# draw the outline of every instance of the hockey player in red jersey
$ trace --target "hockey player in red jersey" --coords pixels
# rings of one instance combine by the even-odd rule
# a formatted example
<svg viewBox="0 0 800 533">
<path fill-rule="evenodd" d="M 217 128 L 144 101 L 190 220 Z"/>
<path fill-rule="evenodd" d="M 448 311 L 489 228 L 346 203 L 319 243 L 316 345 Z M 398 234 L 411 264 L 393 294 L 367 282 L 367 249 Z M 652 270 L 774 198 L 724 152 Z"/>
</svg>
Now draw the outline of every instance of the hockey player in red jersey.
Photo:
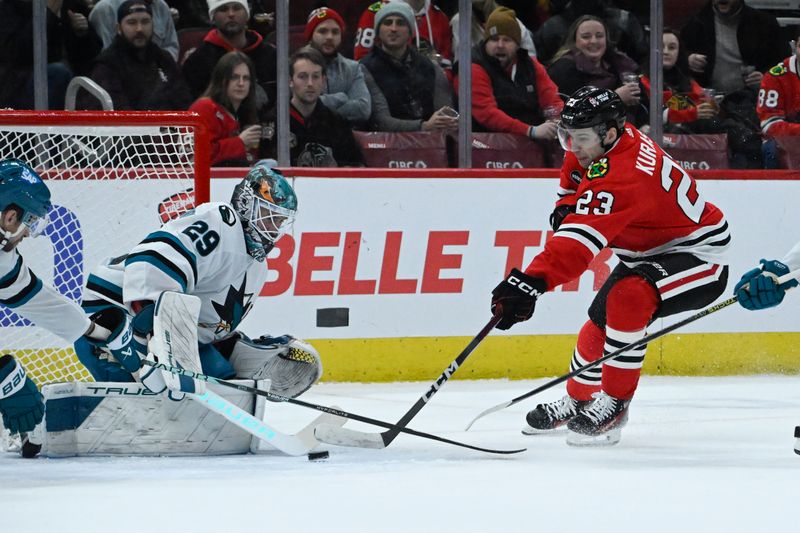
<svg viewBox="0 0 800 533">
<path fill-rule="evenodd" d="M 800 69 L 798 63 L 798 54 L 800 54 L 800 35 L 795 42 L 795 54 L 785 59 L 780 63 L 769 70 L 762 80 L 758 96 L 757 111 L 761 123 L 762 133 L 767 137 L 772 137 L 788 135 L 800 135 Z"/>
<path fill-rule="evenodd" d="M 453 59 L 452 46 L 452 36 L 448 16 L 437 7 L 432 5 L 430 0 L 379 0 L 372 4 L 364 11 L 359 19 L 354 50 L 354 59 L 359 60 L 368 54 L 373 45 L 376 35 L 374 27 L 375 14 L 382 6 L 390 1 L 404 1 L 411 6 L 415 14 L 417 29 L 415 33 L 417 40 L 416 44 L 418 51 L 434 59 L 433 55 L 438 54 L 437 61 L 442 68 L 450 68 Z"/>
<path fill-rule="evenodd" d="M 550 219 L 555 234 L 523 272 L 515 268 L 492 292 L 492 311 L 503 316 L 497 328 L 505 329 L 532 316 L 537 297 L 579 276 L 602 249 L 610 246 L 620 261 L 598 293 L 588 311 L 589 318 L 580 331 L 570 367 L 575 369 L 646 336 L 646 327 L 655 319 L 709 305 L 725 290 L 728 272 L 723 258 L 730 241 L 728 225 L 722 212 L 699 193 L 695 181 L 651 140 L 625 121 L 626 107 L 614 91 L 584 86 L 568 98 L 560 119 L 559 138 L 567 153 L 561 172 L 558 202 Z M 526 416 L 525 434 L 548 432 L 566 426 L 569 445 L 601 445 L 618 443 L 637 385 L 647 346 L 624 353 L 567 381 L 567 395 L 554 402 L 540 404 Z"/>
</svg>

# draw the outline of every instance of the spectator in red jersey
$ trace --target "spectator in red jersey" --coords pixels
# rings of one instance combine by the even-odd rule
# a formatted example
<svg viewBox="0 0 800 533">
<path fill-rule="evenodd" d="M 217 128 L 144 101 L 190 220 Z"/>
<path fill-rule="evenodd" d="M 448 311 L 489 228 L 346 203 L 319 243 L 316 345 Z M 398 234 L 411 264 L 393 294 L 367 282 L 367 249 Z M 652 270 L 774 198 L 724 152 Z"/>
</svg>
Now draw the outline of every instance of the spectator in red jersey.
<svg viewBox="0 0 800 533">
<path fill-rule="evenodd" d="M 690 125 L 698 120 L 705 120 L 712 119 L 718 115 L 719 108 L 712 94 L 706 91 L 694 80 L 687 73 L 688 65 L 686 55 L 681 50 L 678 32 L 669 28 L 665 28 L 662 36 L 663 46 L 662 58 L 663 70 L 663 118 L 665 125 L 665 130 L 677 133 L 689 133 L 693 131 Z M 644 104 L 649 103 L 650 87 L 650 79 L 645 75 L 640 77 L 640 82 L 645 92 Z M 645 116 L 650 112 L 644 107 Z M 646 123 L 650 117 L 642 119 Z M 650 70 L 645 68 L 645 73 Z"/>
<path fill-rule="evenodd" d="M 363 13 L 359 20 L 354 51 L 354 58 L 358 61 L 368 54 L 374 43 L 377 33 L 375 22 L 376 13 L 386 4 L 392 1 L 404 2 L 412 8 L 416 29 L 414 33 L 417 50 L 436 62 L 443 68 L 451 68 L 453 57 L 450 26 L 448 17 L 438 7 L 431 5 L 431 0 L 381 0 L 369 6 Z"/>
<path fill-rule="evenodd" d="M 800 34 L 794 39 L 795 47 L 794 54 L 788 57 L 768 71 L 762 79 L 757 102 L 757 112 L 760 120 L 761 132 L 765 139 L 762 147 L 763 151 L 765 168 L 777 168 L 778 164 L 777 158 L 775 137 L 800 135 L 800 73 L 800 67 L 798 60 L 800 53 Z"/>
<path fill-rule="evenodd" d="M 758 95 L 757 110 L 761 124 L 762 134 L 767 137 L 772 137 L 784 135 L 800 135 L 800 67 L 798 59 L 800 55 L 800 34 L 795 38 L 795 47 L 794 54 L 786 58 L 780 63 L 770 69 L 762 79 Z"/>
<path fill-rule="evenodd" d="M 452 102 L 452 89 L 443 71 L 439 65 L 421 54 L 409 42 L 414 33 L 414 13 L 409 5 L 401 1 L 386 3 L 375 16 L 376 44 L 361 61 L 372 101 L 371 127 L 379 131 L 438 131 L 456 132 L 459 120 L 449 113 Z"/>
<path fill-rule="evenodd" d="M 250 166 L 255 162 L 261 137 L 261 127 L 257 122 L 255 94 L 255 68 L 250 58 L 242 52 L 232 51 L 222 56 L 211 73 L 211 80 L 205 92 L 188 110 L 198 112 L 208 129 L 211 137 L 211 164 L 217 166 Z"/>
<path fill-rule="evenodd" d="M 549 141 L 556 139 L 556 120 L 563 106 L 557 88 L 542 65 L 535 59 L 530 57 L 525 49 L 520 47 L 521 33 L 514 11 L 503 7 L 498 7 L 488 18 L 485 25 L 485 39 L 474 48 L 471 67 L 472 75 L 472 113 L 475 131 L 488 131 L 520 134 L 539 141 Z"/>
</svg>

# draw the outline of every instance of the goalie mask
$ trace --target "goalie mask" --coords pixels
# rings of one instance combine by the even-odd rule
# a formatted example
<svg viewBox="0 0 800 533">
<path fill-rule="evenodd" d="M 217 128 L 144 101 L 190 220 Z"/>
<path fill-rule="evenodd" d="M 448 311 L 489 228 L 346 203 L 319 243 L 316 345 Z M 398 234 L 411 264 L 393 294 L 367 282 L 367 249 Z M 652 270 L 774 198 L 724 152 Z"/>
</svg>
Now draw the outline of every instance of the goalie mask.
<svg viewBox="0 0 800 533">
<path fill-rule="evenodd" d="M 51 206 L 49 190 L 40 177 L 34 170 L 22 161 L 15 159 L 7 159 L 0 162 L 0 213 L 13 205 L 22 211 L 20 219 L 21 223 L 18 230 L 13 234 L 7 231 L 0 230 L 0 247 L 26 229 L 29 231 L 29 235 L 34 237 L 40 235 L 44 230 L 47 224 L 47 214 Z"/>
<path fill-rule="evenodd" d="M 576 152 L 590 150 L 597 146 L 601 147 L 604 152 L 612 146 L 604 144 L 607 132 L 612 128 L 616 128 L 618 139 L 624 128 L 627 112 L 624 104 L 616 92 L 592 86 L 586 86 L 573 93 L 567 101 L 563 109 L 558 127 L 558 136 L 560 144 L 565 151 Z"/>
<path fill-rule="evenodd" d="M 297 198 L 291 186 L 279 171 L 258 165 L 251 169 L 245 178 L 235 188 L 232 196 L 231 203 L 243 221 L 246 243 L 249 254 L 258 261 L 264 260 L 279 238 L 294 221 L 297 205 Z"/>
</svg>

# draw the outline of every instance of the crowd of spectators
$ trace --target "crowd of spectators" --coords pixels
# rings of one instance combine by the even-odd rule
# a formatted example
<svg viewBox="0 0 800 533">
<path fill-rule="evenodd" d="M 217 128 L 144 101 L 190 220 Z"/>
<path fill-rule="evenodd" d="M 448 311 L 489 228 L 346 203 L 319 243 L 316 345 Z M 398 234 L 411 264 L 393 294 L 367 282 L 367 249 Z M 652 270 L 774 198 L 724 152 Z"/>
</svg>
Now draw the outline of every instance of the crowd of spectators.
<svg viewBox="0 0 800 533">
<path fill-rule="evenodd" d="M 276 146 L 277 63 L 282 60 L 290 62 L 290 145 L 293 166 L 363 166 L 353 131 L 422 132 L 455 135 L 458 128 L 457 90 L 463 65 L 458 65 L 458 1 L 392 0 L 363 1 L 360 13 L 340 2 L 319 1 L 303 15 L 302 44 L 289 58 L 278 58 L 274 43 L 274 15 L 263 0 L 74 0 L 47 0 L 47 50 L 48 98 L 51 109 L 63 109 L 66 87 L 73 76 L 88 76 L 108 92 L 115 110 L 190 110 L 198 112 L 213 134 L 212 165 L 248 165 L 261 158 L 274 157 Z M 472 131 L 516 135 L 547 146 L 556 144 L 556 123 L 565 99 L 584 84 L 615 90 L 628 107 L 628 121 L 648 132 L 650 84 L 646 10 L 631 8 L 632 2 L 608 0 L 472 0 L 471 57 Z M 676 134 L 719 134 L 727 136 L 732 168 L 774 168 L 776 137 L 800 134 L 800 74 L 797 63 L 798 45 L 791 43 L 773 15 L 748 5 L 746 0 L 698 0 L 692 15 L 678 29 L 666 27 L 663 33 L 663 130 Z M 0 0 L 0 108 L 33 109 L 32 0 Z M 179 49 L 179 29 L 206 27 L 202 42 L 190 52 Z M 84 93 L 78 100 L 78 109 L 100 109 L 97 99 Z M 800 43 L 800 30 L 791 37 Z"/>
</svg>

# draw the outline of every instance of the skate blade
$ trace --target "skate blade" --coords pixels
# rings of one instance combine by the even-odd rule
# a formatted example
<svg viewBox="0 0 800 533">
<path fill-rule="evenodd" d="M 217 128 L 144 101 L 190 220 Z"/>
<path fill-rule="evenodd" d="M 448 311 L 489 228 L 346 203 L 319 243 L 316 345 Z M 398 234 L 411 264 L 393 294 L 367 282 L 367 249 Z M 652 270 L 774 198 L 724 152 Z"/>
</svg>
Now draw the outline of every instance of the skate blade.
<svg viewBox="0 0 800 533">
<path fill-rule="evenodd" d="M 522 428 L 521 433 L 526 436 L 560 434 L 565 432 L 567 428 L 565 424 L 555 428 L 546 430 L 534 428 L 527 424 Z"/>
<path fill-rule="evenodd" d="M 621 438 L 621 428 L 615 428 L 603 434 L 591 436 L 569 431 L 566 438 L 566 443 L 571 446 L 580 447 L 593 447 L 612 446 L 617 444 Z"/>
</svg>

